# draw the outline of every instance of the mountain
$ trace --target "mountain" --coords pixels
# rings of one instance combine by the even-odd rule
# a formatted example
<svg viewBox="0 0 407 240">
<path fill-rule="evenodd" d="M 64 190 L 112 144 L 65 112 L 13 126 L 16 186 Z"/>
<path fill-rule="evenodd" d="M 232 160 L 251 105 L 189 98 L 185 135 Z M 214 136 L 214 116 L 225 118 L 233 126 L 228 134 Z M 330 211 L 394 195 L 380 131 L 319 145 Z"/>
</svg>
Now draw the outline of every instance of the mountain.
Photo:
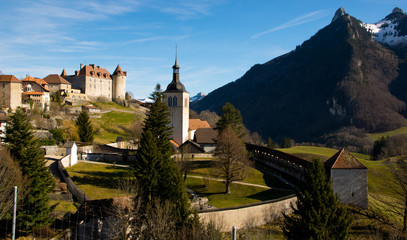
<svg viewBox="0 0 407 240">
<path fill-rule="evenodd" d="M 292 51 L 263 64 L 256 64 L 239 79 L 213 91 L 200 101 L 191 104 L 191 108 L 198 112 L 205 110 L 220 112 L 221 107 L 226 102 L 232 102 L 241 112 L 245 125 L 249 130 L 259 132 L 265 139 L 269 136 L 278 139 L 290 137 L 298 141 L 310 141 L 345 126 L 354 126 L 371 132 L 388 130 L 397 128 L 403 125 L 404 119 L 402 115 L 406 107 L 407 95 L 407 73 L 405 65 L 405 53 L 390 46 L 374 40 L 375 35 L 359 20 L 346 13 L 344 9 L 340 7 L 336 12 L 330 24 L 317 32 L 316 34 Z M 404 19 L 404 13 L 394 12 L 386 18 L 393 15 L 399 19 Z M 398 27 L 403 26 L 400 20 Z"/>
<path fill-rule="evenodd" d="M 202 99 L 207 95 L 202 92 L 201 92 L 196 95 L 190 98 L 190 102 L 194 102 L 198 101 Z"/>
</svg>

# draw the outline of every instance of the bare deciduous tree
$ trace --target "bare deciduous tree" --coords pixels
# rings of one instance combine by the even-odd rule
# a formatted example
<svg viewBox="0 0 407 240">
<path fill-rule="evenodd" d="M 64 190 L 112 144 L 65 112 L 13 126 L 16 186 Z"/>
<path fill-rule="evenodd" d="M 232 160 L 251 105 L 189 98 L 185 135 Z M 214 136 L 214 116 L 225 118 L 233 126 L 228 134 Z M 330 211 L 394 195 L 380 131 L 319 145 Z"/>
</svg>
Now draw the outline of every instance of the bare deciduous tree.
<svg viewBox="0 0 407 240">
<path fill-rule="evenodd" d="M 393 161 L 388 160 L 384 162 L 384 164 L 389 174 L 383 175 L 380 176 L 383 184 L 386 196 L 372 195 L 377 210 L 381 210 L 380 209 L 398 217 L 401 221 L 402 230 L 406 233 L 407 227 L 407 165 L 406 158 L 400 158 L 399 160 Z"/>
<path fill-rule="evenodd" d="M 242 180 L 246 177 L 246 173 L 247 165 L 250 163 L 247 154 L 245 147 L 241 139 L 237 136 L 232 128 L 229 126 L 219 134 L 217 142 L 217 146 L 215 152 L 215 156 L 217 157 L 217 161 L 219 172 L 219 177 L 225 179 L 226 193 L 231 193 L 230 189 L 230 185 L 233 181 L 237 181 Z"/>
<path fill-rule="evenodd" d="M 207 110 L 205 110 L 201 112 L 200 113 L 197 117 L 203 121 L 207 121 L 211 127 L 215 127 L 217 122 L 220 120 L 220 116 L 215 113 L 216 112 L 211 112 Z"/>
<path fill-rule="evenodd" d="M 183 179 L 185 183 L 187 176 L 191 171 L 192 169 L 192 162 L 191 164 L 192 158 L 190 153 L 189 155 L 190 150 L 190 146 L 188 145 L 184 146 L 182 146 L 176 160 L 177 160 L 176 163 L 178 167 L 183 175 Z"/>
<path fill-rule="evenodd" d="M 18 186 L 18 199 L 21 200 L 23 199 L 27 191 L 28 182 L 26 177 L 24 177 L 17 162 L 13 160 L 8 151 L 8 150 L 0 146 L 0 219 L 2 219 L 11 213 L 12 208 L 13 204 L 14 194 L 14 186 Z"/>
</svg>

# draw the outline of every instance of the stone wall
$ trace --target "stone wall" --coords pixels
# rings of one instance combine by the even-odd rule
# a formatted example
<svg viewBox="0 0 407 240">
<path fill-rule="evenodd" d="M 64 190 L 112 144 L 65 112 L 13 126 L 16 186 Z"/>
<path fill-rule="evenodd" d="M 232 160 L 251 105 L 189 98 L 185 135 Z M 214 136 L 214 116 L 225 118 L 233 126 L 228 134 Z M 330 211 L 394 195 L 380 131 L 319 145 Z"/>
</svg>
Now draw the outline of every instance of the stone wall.
<svg viewBox="0 0 407 240">
<path fill-rule="evenodd" d="M 368 207 L 368 190 L 367 173 L 367 169 L 331 169 L 331 176 L 333 183 L 333 189 L 335 193 L 339 194 L 342 203 L 351 205 L 355 205 L 367 209 Z"/>
<path fill-rule="evenodd" d="M 234 225 L 239 229 L 250 227 L 254 227 L 258 226 L 263 225 L 276 219 L 282 216 L 283 213 L 291 213 L 291 204 L 295 204 L 297 199 L 294 195 L 291 195 L 286 197 L 254 204 L 245 205 L 237 207 L 231 208 L 226 208 L 202 211 L 198 213 L 201 221 L 206 224 L 210 222 L 214 223 L 224 231 L 230 231 Z"/>
<path fill-rule="evenodd" d="M 92 200 L 91 198 L 78 187 L 76 185 L 72 180 L 66 170 L 62 163 L 62 161 L 58 161 L 58 171 L 60 172 L 60 176 L 62 177 L 68 188 L 71 193 L 79 203 L 82 203 L 87 200 Z M 64 157 L 65 161 L 69 161 L 69 156 Z"/>
</svg>

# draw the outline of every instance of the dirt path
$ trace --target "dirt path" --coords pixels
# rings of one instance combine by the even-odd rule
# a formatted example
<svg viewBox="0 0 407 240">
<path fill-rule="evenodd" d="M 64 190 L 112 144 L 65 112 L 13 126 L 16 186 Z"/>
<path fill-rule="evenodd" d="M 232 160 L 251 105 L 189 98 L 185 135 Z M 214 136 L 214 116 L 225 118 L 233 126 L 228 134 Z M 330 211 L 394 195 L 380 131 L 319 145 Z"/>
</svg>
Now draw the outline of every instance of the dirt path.
<svg viewBox="0 0 407 240">
<path fill-rule="evenodd" d="M 235 184 L 237 184 L 256 187 L 267 189 L 271 189 L 282 190 L 292 191 L 292 189 L 280 188 L 276 188 L 263 185 L 249 183 L 237 181 L 232 182 Z M 210 180 L 223 182 L 224 181 L 223 179 L 211 178 L 201 176 L 189 175 L 186 177 L 197 178 L 201 179 L 205 178 Z"/>
</svg>

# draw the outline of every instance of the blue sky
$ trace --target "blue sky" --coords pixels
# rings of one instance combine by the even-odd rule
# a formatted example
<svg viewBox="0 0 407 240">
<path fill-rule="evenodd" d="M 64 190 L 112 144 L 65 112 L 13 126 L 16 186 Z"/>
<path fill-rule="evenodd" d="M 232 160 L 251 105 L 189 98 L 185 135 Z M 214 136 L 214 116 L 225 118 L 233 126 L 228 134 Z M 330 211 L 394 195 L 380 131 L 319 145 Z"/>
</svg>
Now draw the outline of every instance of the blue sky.
<svg viewBox="0 0 407 240">
<path fill-rule="evenodd" d="M 0 24 L 0 71 L 4 74 L 12 74 L 21 79 L 27 74 L 41 78 L 53 73 L 61 73 L 63 68 L 70 74 L 79 69 L 80 63 L 98 65 L 113 72 L 118 63 L 127 74 L 127 91 L 132 92 L 135 98 L 147 98 L 158 82 L 165 89 L 171 80 L 175 53 L 175 43 L 178 43 L 178 63 L 180 67 L 180 78 L 192 96 L 200 92 L 208 93 L 240 77 L 254 64 L 265 62 L 290 51 L 313 35 L 320 29 L 329 24 L 336 10 L 341 6 L 351 15 L 367 23 L 373 23 L 385 18 L 396 5 L 407 12 L 407 1 L 403 0 L 291 0 L 160 0 L 73 0 L 69 1 L 45 0 L 26 1 L 22 0 L 8 1 L 0 1 L 2 12 Z"/>
</svg>

